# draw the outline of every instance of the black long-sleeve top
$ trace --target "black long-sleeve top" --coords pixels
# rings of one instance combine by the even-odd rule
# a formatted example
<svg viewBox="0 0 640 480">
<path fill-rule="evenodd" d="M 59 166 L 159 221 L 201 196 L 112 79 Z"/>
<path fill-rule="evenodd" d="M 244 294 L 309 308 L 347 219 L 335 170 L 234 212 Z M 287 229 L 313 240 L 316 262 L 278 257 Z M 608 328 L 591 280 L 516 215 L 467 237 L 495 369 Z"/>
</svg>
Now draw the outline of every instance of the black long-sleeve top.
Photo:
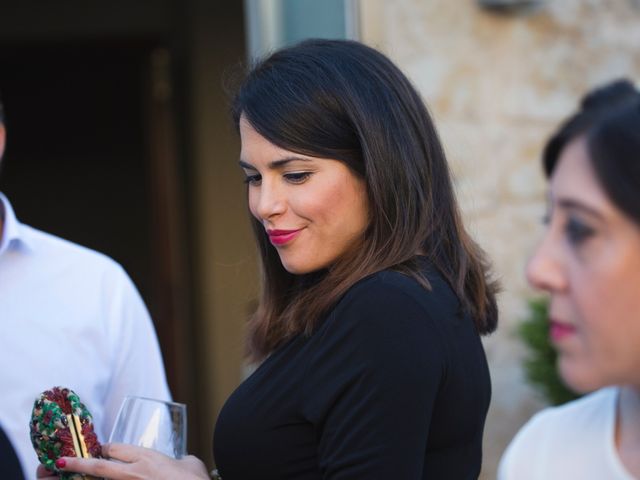
<svg viewBox="0 0 640 480">
<path fill-rule="evenodd" d="M 412 278 L 394 271 L 384 271 L 363 279 L 351 288 L 310 337 L 298 336 L 274 351 L 261 365 L 230 397 L 219 415 L 214 436 L 214 455 L 222 480 L 316 479 L 349 480 L 477 479 L 480 470 L 482 433 L 490 398 L 490 379 L 484 351 L 472 320 L 462 313 L 457 297 L 441 276 L 424 265 L 432 290 L 428 291 Z"/>
<path fill-rule="evenodd" d="M 14 449 L 10 441 L 1 427 L 0 428 L 0 478 L 4 480 L 23 480 L 24 478 L 20 464 Z"/>
</svg>

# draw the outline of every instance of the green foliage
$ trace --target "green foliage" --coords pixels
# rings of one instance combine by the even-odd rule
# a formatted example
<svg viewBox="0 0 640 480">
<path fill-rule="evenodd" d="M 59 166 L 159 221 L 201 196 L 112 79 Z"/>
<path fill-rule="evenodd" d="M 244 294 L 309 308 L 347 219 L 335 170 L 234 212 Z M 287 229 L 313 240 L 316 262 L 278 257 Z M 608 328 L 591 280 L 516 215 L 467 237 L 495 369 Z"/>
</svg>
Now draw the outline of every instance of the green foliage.
<svg viewBox="0 0 640 480">
<path fill-rule="evenodd" d="M 565 403 L 580 396 L 569 389 L 563 382 L 559 376 L 556 367 L 557 355 L 549 340 L 548 304 L 545 299 L 535 299 L 529 301 L 529 316 L 521 323 L 518 334 L 528 348 L 529 355 L 524 364 L 527 379 L 533 386 L 539 390 L 550 404 L 557 405 Z"/>
</svg>

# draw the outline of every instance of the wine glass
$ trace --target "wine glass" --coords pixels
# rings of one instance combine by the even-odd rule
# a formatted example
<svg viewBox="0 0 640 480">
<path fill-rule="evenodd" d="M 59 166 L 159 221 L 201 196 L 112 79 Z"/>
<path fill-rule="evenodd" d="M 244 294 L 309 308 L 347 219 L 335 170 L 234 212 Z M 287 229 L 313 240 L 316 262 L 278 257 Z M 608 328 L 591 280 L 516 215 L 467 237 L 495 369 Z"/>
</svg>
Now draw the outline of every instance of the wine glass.
<svg viewBox="0 0 640 480">
<path fill-rule="evenodd" d="M 178 459 L 186 455 L 186 447 L 187 421 L 185 404 L 134 396 L 126 396 L 121 406 L 109 439 L 109 443 L 122 443 L 140 446 L 152 449 L 174 458 Z"/>
</svg>

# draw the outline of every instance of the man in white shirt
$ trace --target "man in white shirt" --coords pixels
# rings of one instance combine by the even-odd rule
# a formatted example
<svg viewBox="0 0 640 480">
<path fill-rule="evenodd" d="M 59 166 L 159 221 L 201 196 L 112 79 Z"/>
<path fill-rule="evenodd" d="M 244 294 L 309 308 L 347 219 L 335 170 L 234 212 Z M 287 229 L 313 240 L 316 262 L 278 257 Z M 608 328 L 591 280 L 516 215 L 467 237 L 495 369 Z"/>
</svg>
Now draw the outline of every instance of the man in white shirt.
<svg viewBox="0 0 640 480">
<path fill-rule="evenodd" d="M 63 386 L 74 390 L 92 413 L 98 438 L 106 443 L 124 395 L 134 395 L 165 399 L 170 397 L 157 338 L 147 310 L 135 287 L 123 269 L 111 259 L 101 254 L 25 225 L 18 221 L 8 199 L 0 192 L 0 386 L 0 422 L 16 450 L 26 478 L 34 478 L 38 460 L 29 439 L 29 420 L 34 399 L 43 391 L 55 386 Z M 6 132 L 0 103 L 0 162 L 4 151 Z"/>
</svg>

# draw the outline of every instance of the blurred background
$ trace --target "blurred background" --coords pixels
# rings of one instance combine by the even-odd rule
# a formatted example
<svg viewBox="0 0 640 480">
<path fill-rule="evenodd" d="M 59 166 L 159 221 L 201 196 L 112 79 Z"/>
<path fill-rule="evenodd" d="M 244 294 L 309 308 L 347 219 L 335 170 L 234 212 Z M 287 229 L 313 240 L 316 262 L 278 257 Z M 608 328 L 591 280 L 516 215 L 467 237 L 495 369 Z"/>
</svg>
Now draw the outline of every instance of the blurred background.
<svg viewBox="0 0 640 480">
<path fill-rule="evenodd" d="M 7 116 L 8 144 L 0 175 L 0 189 L 9 196 L 21 221 L 109 254 L 126 268 L 143 295 L 156 324 L 174 397 L 189 406 L 189 450 L 212 464 L 210 444 L 216 415 L 228 395 L 243 378 L 243 327 L 257 295 L 257 272 L 238 160 L 239 141 L 228 117 L 225 81 L 246 60 L 306 37 L 355 38 L 385 52 L 408 74 L 423 96 L 436 120 L 451 162 L 464 215 L 473 234 L 492 257 L 503 286 L 500 329 L 485 342 L 492 373 L 494 394 L 486 432 L 483 478 L 494 478 L 498 458 L 518 427 L 547 402 L 543 393 L 528 383 L 522 363 L 530 353 L 518 332 L 534 293 L 526 286 L 523 267 L 541 232 L 540 221 L 545 209 L 545 187 L 538 158 L 545 140 L 588 88 L 623 75 L 640 81 L 640 1 L 634 0 L 273 0 L 224 1 L 220 0 L 2 0 L 0 7 L 0 86 Z"/>
</svg>

